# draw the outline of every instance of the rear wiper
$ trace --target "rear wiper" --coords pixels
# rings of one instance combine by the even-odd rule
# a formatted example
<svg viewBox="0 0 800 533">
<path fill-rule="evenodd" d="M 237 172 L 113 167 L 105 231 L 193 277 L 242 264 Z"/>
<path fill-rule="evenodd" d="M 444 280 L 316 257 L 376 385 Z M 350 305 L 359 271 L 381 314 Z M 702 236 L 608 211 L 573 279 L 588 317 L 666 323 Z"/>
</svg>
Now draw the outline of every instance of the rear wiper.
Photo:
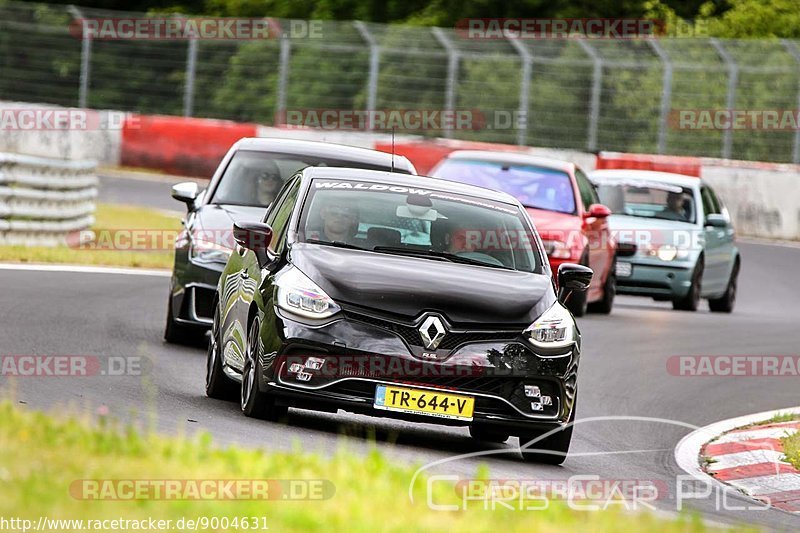
<svg viewBox="0 0 800 533">
<path fill-rule="evenodd" d="M 377 252 L 392 253 L 410 255 L 421 257 L 429 257 L 438 258 L 449 261 L 458 263 L 507 269 L 508 267 L 485 262 L 467 257 L 461 256 L 453 253 L 428 249 L 418 249 L 401 247 L 383 246 L 375 246 L 372 250 Z"/>
<path fill-rule="evenodd" d="M 342 248 L 352 249 L 359 250 L 365 250 L 364 248 L 341 241 L 328 241 L 316 239 L 306 239 L 306 243 L 326 245 Z"/>
</svg>

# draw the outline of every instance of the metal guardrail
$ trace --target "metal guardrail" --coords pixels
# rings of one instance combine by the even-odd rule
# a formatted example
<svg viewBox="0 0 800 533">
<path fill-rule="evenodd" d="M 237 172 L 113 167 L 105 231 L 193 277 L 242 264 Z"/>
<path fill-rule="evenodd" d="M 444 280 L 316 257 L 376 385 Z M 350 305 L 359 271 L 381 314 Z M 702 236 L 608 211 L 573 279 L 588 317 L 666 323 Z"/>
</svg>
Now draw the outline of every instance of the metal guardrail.
<svg viewBox="0 0 800 533">
<path fill-rule="evenodd" d="M 69 161 L 0 152 L 0 244 L 13 245 L 38 245 L 53 246 L 66 243 L 68 234 L 88 228 L 94 223 L 95 200 L 97 193 L 96 163 L 92 161 Z"/>
</svg>

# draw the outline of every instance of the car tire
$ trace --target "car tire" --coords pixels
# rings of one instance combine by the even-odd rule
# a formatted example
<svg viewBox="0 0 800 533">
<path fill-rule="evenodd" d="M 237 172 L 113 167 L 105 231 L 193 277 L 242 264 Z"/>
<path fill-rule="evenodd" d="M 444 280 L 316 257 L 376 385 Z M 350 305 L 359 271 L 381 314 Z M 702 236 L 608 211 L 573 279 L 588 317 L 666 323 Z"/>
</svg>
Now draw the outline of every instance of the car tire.
<svg viewBox="0 0 800 533">
<path fill-rule="evenodd" d="M 235 399 L 236 389 L 234 382 L 224 373 L 222 360 L 221 347 L 219 340 L 219 309 L 215 303 L 214 322 L 211 331 L 207 352 L 206 371 L 206 383 L 205 385 L 206 395 L 211 398 L 226 400 Z"/>
<path fill-rule="evenodd" d="M 577 405 L 577 391 L 576 397 L 567 426 L 536 442 L 530 446 L 530 451 L 523 447 L 532 440 L 547 432 L 543 432 L 519 435 L 519 440 L 520 452 L 524 461 L 553 465 L 560 465 L 566 460 L 571 442 Z"/>
<path fill-rule="evenodd" d="M 698 309 L 700 301 L 702 276 L 704 268 L 703 258 L 700 257 L 693 273 L 691 285 L 687 295 L 682 298 L 672 300 L 674 310 L 691 311 L 695 311 Z"/>
<path fill-rule="evenodd" d="M 610 268 L 603 290 L 603 298 L 599 301 L 588 304 L 588 309 L 590 312 L 604 314 L 610 314 L 613 308 L 613 304 L 616 293 L 616 259 L 614 259 Z"/>
<path fill-rule="evenodd" d="M 260 389 L 259 378 L 261 371 L 261 363 L 259 355 L 259 344 L 261 323 L 257 316 L 251 324 L 247 342 L 245 362 L 242 375 L 241 394 L 241 409 L 245 416 L 267 420 L 276 421 L 285 416 L 289 410 L 284 406 L 277 406 L 274 397 Z"/>
<path fill-rule="evenodd" d="M 510 435 L 509 433 L 499 430 L 488 428 L 484 426 L 470 426 L 469 429 L 470 434 L 473 439 L 485 442 L 498 443 L 504 443 L 509 439 Z"/>
<path fill-rule="evenodd" d="M 191 328 L 176 322 L 173 317 L 172 298 L 170 293 L 167 311 L 166 321 L 163 338 L 167 343 L 176 344 L 190 344 L 196 340 L 195 331 Z"/>
<path fill-rule="evenodd" d="M 733 310 L 735 305 L 738 281 L 738 276 L 740 268 L 740 262 L 737 257 L 725 292 L 720 298 L 713 299 L 709 299 L 709 309 L 713 312 L 731 313 Z"/>
</svg>

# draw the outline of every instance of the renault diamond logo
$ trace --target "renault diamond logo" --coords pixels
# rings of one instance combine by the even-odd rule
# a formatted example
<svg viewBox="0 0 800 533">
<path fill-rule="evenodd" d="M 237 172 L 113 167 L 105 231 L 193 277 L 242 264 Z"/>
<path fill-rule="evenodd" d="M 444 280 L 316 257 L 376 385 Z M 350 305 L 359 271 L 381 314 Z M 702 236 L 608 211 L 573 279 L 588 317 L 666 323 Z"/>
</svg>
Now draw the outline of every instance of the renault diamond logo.
<svg viewBox="0 0 800 533">
<path fill-rule="evenodd" d="M 423 322 L 418 330 L 422 339 L 425 348 L 433 350 L 437 348 L 440 343 L 446 335 L 446 330 L 441 320 L 435 316 L 428 316 Z"/>
</svg>

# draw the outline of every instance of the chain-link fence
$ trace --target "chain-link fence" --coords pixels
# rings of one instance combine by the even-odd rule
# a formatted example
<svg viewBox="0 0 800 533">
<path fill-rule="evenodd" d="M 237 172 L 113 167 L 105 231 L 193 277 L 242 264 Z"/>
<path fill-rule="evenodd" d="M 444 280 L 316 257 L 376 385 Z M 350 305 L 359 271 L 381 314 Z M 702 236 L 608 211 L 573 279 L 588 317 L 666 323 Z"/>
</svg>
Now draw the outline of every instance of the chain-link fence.
<svg viewBox="0 0 800 533">
<path fill-rule="evenodd" d="M 154 40 L 83 39 L 69 27 L 77 19 L 135 17 L 140 15 L 61 6 L 0 2 L 0 99 L 162 114 L 222 118 L 271 124 L 291 110 L 478 110 L 486 120 L 481 128 L 438 127 L 416 132 L 426 135 L 591 151 L 604 150 L 714 156 L 753 160 L 800 162 L 800 128 L 790 120 L 800 108 L 800 44 L 789 40 L 645 39 L 468 39 L 454 29 L 332 21 L 293 22 L 311 31 L 283 34 L 267 39 L 233 40 L 216 39 Z M 778 127 L 727 127 L 703 122 L 702 118 L 733 111 L 779 114 Z M 293 21 L 278 21 L 283 28 L 292 28 Z M 500 125 L 497 117 L 514 117 Z"/>
</svg>

